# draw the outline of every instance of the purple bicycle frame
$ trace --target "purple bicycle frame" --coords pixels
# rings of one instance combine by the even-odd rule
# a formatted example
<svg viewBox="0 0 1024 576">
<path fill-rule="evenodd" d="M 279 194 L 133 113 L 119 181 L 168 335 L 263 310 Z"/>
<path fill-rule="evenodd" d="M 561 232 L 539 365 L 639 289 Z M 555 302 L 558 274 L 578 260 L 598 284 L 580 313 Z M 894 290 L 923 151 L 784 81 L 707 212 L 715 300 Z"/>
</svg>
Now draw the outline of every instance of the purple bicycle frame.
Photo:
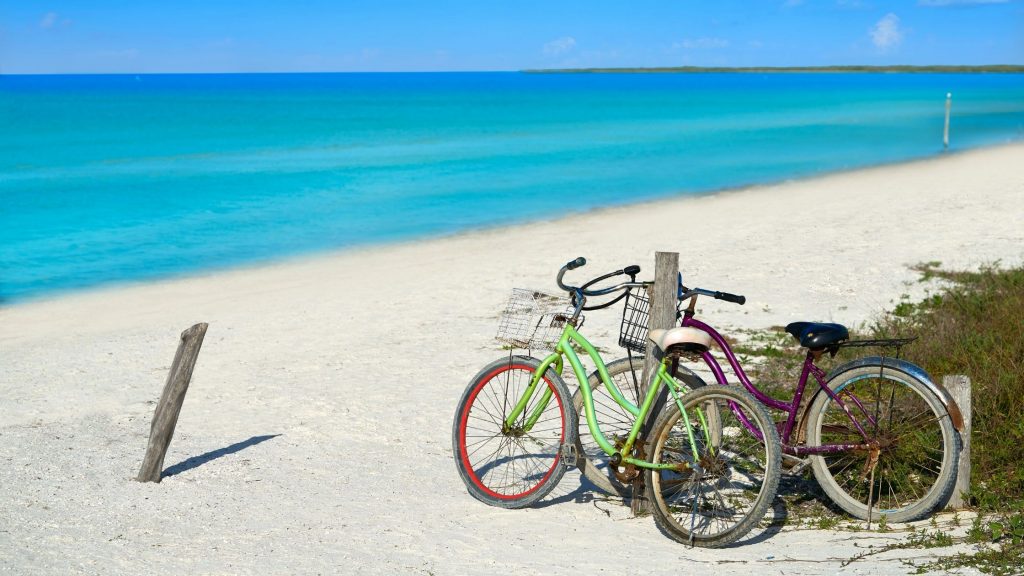
<svg viewBox="0 0 1024 576">
<path fill-rule="evenodd" d="M 762 392 L 751 383 L 725 339 L 712 327 L 688 315 L 684 315 L 681 325 L 698 329 L 708 334 L 722 350 L 734 372 L 744 387 L 761 403 L 770 408 L 787 412 L 787 418 L 780 432 L 781 446 L 785 453 L 795 456 L 841 452 L 852 450 L 868 450 L 872 448 L 868 434 L 846 404 L 825 384 L 826 373 L 814 364 L 814 353 L 808 350 L 793 400 L 788 402 L 774 398 Z M 802 398 L 810 375 L 813 375 L 821 389 L 842 409 L 863 439 L 864 443 L 826 444 L 815 446 L 797 446 L 789 443 L 798 417 Z M 702 353 L 702 358 L 712 371 L 719 384 L 728 385 L 724 372 L 709 350 Z M 848 391 L 846 395 L 865 417 L 870 426 L 875 426 L 875 421 L 858 398 Z M 737 406 L 731 405 L 732 410 L 750 432 L 763 441 L 761 435 Z"/>
</svg>

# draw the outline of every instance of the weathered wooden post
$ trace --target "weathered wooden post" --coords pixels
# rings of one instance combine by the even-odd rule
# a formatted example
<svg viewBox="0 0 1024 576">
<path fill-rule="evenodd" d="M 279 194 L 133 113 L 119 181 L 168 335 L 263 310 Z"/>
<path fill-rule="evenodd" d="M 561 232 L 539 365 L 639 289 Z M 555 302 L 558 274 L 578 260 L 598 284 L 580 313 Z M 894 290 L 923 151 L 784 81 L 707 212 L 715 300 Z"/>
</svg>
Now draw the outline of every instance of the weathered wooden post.
<svg viewBox="0 0 1024 576">
<path fill-rule="evenodd" d="M 650 311 L 648 323 L 648 330 L 672 328 L 676 321 L 679 255 L 674 252 L 656 252 L 655 263 L 655 280 L 653 288 L 648 290 L 648 296 L 650 300 Z M 660 353 L 649 339 L 646 343 L 645 357 L 640 385 L 640 400 L 644 398 L 662 357 Z M 634 481 L 632 489 L 631 510 L 634 514 L 645 512 L 648 508 L 644 496 L 643 474 Z M 653 413 L 642 431 L 644 438 L 648 437 L 657 414 Z"/>
<path fill-rule="evenodd" d="M 949 141 L 949 126 L 950 122 L 951 100 L 951 93 L 947 93 L 947 96 L 945 106 L 945 118 L 943 140 L 944 150 L 948 149 Z"/>
<path fill-rule="evenodd" d="M 170 369 L 168 377 L 159 402 L 156 408 L 151 426 L 151 433 L 146 452 L 137 480 L 143 482 L 160 482 L 165 454 L 172 438 L 176 424 L 204 337 L 208 327 L 207 323 L 199 323 L 181 333 L 179 345 Z"/>
<path fill-rule="evenodd" d="M 971 453 L 971 433 L 972 419 L 971 382 L 969 377 L 965 375 L 945 375 L 943 379 L 943 386 L 947 389 L 958 406 L 963 417 L 964 427 L 961 437 L 963 444 L 958 465 L 956 486 L 947 507 L 953 509 L 959 509 L 967 506 L 962 494 L 969 492 L 971 469 L 970 461 Z"/>
</svg>

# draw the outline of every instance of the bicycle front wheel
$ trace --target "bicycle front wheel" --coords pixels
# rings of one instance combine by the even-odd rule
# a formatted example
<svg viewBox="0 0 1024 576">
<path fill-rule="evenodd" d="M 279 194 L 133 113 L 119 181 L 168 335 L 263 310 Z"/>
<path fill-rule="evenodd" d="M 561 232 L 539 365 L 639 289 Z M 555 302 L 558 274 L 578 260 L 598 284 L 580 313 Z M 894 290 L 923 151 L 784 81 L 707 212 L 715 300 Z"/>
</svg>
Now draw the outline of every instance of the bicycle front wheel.
<svg viewBox="0 0 1024 576">
<path fill-rule="evenodd" d="M 483 368 L 471 381 L 459 402 L 453 425 L 453 452 L 459 474 L 472 496 L 490 505 L 506 508 L 519 508 L 528 506 L 547 495 L 558 483 L 566 470 L 562 462 L 563 448 L 574 444 L 577 422 L 567 387 L 562 379 L 551 369 L 544 374 L 520 415 L 509 425 L 507 417 L 527 391 L 532 377 L 540 365 L 539 359 L 523 356 L 512 356 L 495 361 Z"/>
<path fill-rule="evenodd" d="M 722 386 L 709 386 L 686 393 L 681 399 L 685 417 L 675 402 L 670 402 L 656 423 L 648 448 L 652 463 L 672 468 L 646 471 L 647 498 L 653 503 L 655 521 L 664 533 L 677 541 L 701 547 L 722 547 L 745 536 L 764 516 L 776 494 L 781 471 L 781 450 L 775 426 L 765 409 L 748 393 L 737 388 Z"/>
<path fill-rule="evenodd" d="M 608 494 L 626 497 L 632 496 L 631 483 L 620 480 L 609 463 L 608 457 L 591 434 L 585 415 L 583 392 L 579 387 L 573 397 L 573 403 L 579 422 L 577 441 L 577 464 L 584 477 L 600 490 Z M 602 433 L 615 446 L 621 446 L 627 438 L 635 420 L 634 416 L 615 401 L 602 382 L 598 372 L 594 371 L 588 379 L 592 392 L 595 413 Z M 611 380 L 627 400 L 638 407 L 642 402 L 639 391 L 645 356 L 639 355 L 611 361 L 606 367 Z M 705 386 L 702 379 L 686 368 L 679 366 L 674 377 L 684 391 Z M 653 422 L 659 415 L 652 413 L 648 418 Z"/>
<path fill-rule="evenodd" d="M 884 515 L 889 522 L 907 522 L 922 518 L 947 502 L 954 488 L 960 449 L 960 439 L 942 402 L 922 381 L 904 371 L 886 366 L 862 363 L 833 375 L 827 384 L 839 399 L 841 405 L 823 391 L 818 393 L 810 408 L 807 421 L 807 446 L 864 444 L 865 440 L 846 411 L 853 415 L 874 445 L 873 449 L 859 448 L 812 456 L 813 472 L 821 487 L 836 504 L 854 517 L 865 520 L 870 516 L 877 518 Z"/>
</svg>

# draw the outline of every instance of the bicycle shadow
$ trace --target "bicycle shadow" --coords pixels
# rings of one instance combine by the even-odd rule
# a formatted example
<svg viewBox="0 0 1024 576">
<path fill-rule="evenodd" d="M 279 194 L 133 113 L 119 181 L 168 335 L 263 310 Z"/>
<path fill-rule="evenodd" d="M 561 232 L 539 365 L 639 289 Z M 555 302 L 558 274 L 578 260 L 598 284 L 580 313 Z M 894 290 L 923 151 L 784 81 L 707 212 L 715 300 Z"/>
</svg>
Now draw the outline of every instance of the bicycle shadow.
<svg viewBox="0 0 1024 576">
<path fill-rule="evenodd" d="M 781 478 L 776 497 L 771 506 L 772 514 L 769 525 L 756 535 L 748 539 L 743 539 L 724 548 L 728 548 L 763 542 L 780 533 L 786 525 L 790 524 L 792 520 L 799 522 L 801 518 L 807 516 L 805 509 L 809 507 L 819 507 L 838 517 L 842 517 L 845 513 L 826 496 L 820 489 L 815 481 L 810 481 L 800 476 L 793 476 L 784 473 Z"/>
<path fill-rule="evenodd" d="M 213 460 L 232 454 L 236 453 L 247 448 L 261 443 L 281 435 L 281 434 L 254 436 L 244 441 L 240 442 L 196 456 L 191 457 L 167 468 L 161 473 L 161 478 L 173 476 L 193 469 Z"/>
<path fill-rule="evenodd" d="M 569 492 L 553 497 L 546 498 L 530 507 L 540 509 L 555 505 L 572 503 L 579 504 L 586 504 L 598 501 L 610 501 L 617 498 L 607 495 L 585 477 L 580 474 L 579 481 L 579 486 Z"/>
<path fill-rule="evenodd" d="M 777 496 L 770 507 L 772 514 L 769 525 L 752 537 L 748 538 L 742 538 L 738 541 L 723 547 L 725 549 L 763 543 L 781 532 L 787 521 L 788 517 L 788 508 L 785 502 Z"/>
</svg>

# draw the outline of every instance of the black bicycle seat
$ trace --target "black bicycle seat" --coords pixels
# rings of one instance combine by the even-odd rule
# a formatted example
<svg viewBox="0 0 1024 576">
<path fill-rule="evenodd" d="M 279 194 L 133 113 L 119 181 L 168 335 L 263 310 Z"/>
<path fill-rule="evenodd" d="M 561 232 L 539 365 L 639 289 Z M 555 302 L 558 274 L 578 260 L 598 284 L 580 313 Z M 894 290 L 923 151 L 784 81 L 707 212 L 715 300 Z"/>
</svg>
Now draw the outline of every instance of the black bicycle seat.
<svg viewBox="0 0 1024 576">
<path fill-rule="evenodd" d="M 794 322 L 786 326 L 785 330 L 792 335 L 799 341 L 801 346 L 813 349 L 821 349 L 850 338 L 848 330 L 844 325 L 829 323 L 801 322 Z"/>
</svg>

